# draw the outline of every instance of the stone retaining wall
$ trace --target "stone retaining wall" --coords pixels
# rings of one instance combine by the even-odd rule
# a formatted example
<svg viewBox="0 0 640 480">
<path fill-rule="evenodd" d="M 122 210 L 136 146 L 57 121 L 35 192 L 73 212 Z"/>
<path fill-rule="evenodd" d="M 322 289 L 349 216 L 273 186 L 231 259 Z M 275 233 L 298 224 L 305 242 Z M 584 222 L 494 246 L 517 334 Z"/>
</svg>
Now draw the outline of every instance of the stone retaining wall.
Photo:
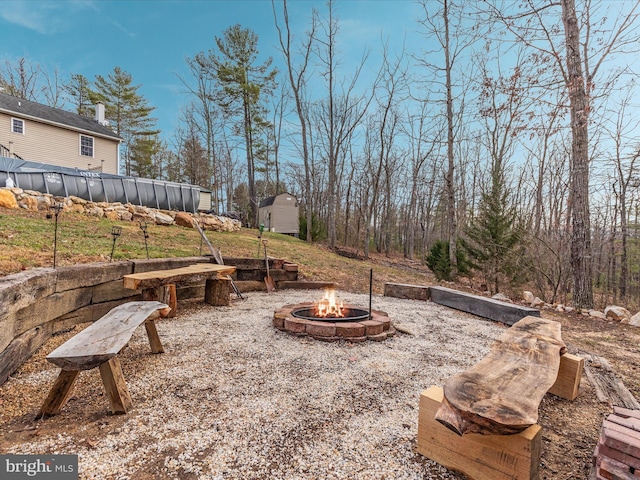
<svg viewBox="0 0 640 480">
<path fill-rule="evenodd" d="M 0 385 L 40 347 L 53 335 L 79 324 L 97 320 L 117 305 L 130 301 L 141 299 L 141 292 L 123 288 L 123 276 L 128 274 L 184 267 L 196 263 L 212 263 L 212 257 L 185 257 L 166 259 L 132 260 L 119 262 L 88 264 L 55 268 L 37 268 L 0 278 Z M 224 258 L 225 264 L 236 266 L 237 270 L 233 277 L 240 292 L 266 290 L 265 282 L 266 268 L 264 260 L 240 258 Z M 298 283 L 298 266 L 281 259 L 269 259 L 270 274 L 278 288 Z M 182 299 L 204 297 L 204 282 L 195 284 L 177 284 L 177 298 Z"/>
<path fill-rule="evenodd" d="M 155 209 L 137 205 L 117 203 L 92 202 L 73 196 L 64 198 L 29 190 L 14 188 L 0 188 L 0 206 L 6 208 L 20 208 L 32 211 L 49 211 L 55 203 L 62 203 L 64 212 L 79 213 L 117 221 L 147 222 L 162 225 L 169 225 L 176 224 L 193 228 L 193 219 L 199 222 L 204 230 L 219 231 L 239 231 L 241 227 L 240 221 L 226 217 L 207 214 L 197 214 L 193 215 L 189 213 Z"/>
</svg>

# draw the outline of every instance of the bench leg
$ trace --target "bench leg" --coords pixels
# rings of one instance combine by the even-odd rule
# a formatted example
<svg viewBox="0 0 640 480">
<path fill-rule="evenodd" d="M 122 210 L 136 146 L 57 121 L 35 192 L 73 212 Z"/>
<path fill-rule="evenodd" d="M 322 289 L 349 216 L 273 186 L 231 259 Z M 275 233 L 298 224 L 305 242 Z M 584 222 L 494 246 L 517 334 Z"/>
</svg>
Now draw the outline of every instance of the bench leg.
<svg viewBox="0 0 640 480">
<path fill-rule="evenodd" d="M 205 303 L 215 306 L 228 306 L 230 303 L 230 290 L 231 280 L 228 278 L 216 278 L 212 279 L 207 279 L 205 285 Z"/>
<path fill-rule="evenodd" d="M 79 373 L 79 370 L 71 371 L 61 370 L 59 375 L 53 385 L 38 414 L 37 418 L 44 418 L 42 417 L 57 415 L 68 399 Z"/>
<path fill-rule="evenodd" d="M 100 365 L 99 369 L 106 393 L 110 402 L 111 409 L 114 414 L 127 413 L 133 406 L 132 400 L 126 385 L 118 358 L 114 356 L 106 362 Z"/>
<path fill-rule="evenodd" d="M 145 321 L 145 326 L 149 341 L 152 353 L 163 353 L 164 351 L 163 347 L 156 328 L 155 321 L 151 319 Z"/>
<path fill-rule="evenodd" d="M 176 284 L 170 284 L 157 287 L 145 289 L 142 290 L 142 300 L 149 301 L 158 301 L 166 304 L 171 308 L 171 312 L 166 316 L 171 318 L 176 316 L 177 306 L 177 299 Z"/>
</svg>

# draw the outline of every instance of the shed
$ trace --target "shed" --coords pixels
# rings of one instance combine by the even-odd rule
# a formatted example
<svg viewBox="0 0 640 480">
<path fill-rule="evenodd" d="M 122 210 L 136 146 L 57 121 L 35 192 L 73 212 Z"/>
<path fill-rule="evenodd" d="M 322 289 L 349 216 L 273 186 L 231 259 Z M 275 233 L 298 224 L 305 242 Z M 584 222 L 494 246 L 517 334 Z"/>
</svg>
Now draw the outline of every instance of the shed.
<svg viewBox="0 0 640 480">
<path fill-rule="evenodd" d="M 292 235 L 299 236 L 299 205 L 296 197 L 288 193 L 284 193 L 266 198 L 260 202 L 258 214 L 259 218 L 259 223 L 263 225 L 267 231 Z"/>
</svg>

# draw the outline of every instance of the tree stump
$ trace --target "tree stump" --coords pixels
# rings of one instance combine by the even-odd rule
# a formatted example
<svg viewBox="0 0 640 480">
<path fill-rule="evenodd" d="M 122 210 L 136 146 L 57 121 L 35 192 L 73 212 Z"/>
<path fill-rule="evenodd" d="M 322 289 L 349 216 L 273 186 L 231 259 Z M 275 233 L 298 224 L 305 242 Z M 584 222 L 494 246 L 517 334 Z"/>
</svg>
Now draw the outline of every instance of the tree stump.
<svg viewBox="0 0 640 480">
<path fill-rule="evenodd" d="M 216 279 L 207 279 L 205 286 L 205 297 L 204 299 L 205 303 L 215 306 L 228 306 L 230 302 L 231 279 L 227 278 L 218 278 Z"/>
</svg>

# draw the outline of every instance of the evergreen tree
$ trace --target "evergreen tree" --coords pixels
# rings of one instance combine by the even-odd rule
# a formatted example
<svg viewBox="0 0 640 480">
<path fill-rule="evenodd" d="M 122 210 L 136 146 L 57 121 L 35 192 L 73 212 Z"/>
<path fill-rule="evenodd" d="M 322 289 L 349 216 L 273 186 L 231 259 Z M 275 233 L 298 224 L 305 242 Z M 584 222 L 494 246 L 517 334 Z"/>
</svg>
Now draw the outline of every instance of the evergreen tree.
<svg viewBox="0 0 640 480">
<path fill-rule="evenodd" d="M 467 251 L 472 265 L 483 273 L 488 289 L 494 294 L 500 291 L 501 286 L 505 283 L 512 287 L 522 282 L 524 278 L 524 229 L 520 223 L 516 208 L 511 204 L 509 192 L 506 185 L 504 168 L 500 161 L 495 161 L 492 167 L 490 180 L 488 188 L 482 194 L 477 214 L 472 220 L 466 231 L 466 238 L 461 239 L 462 246 Z"/>
<path fill-rule="evenodd" d="M 158 178 L 160 169 L 156 158 L 161 149 L 161 143 L 156 135 L 137 135 L 131 148 L 131 168 L 134 175 L 144 178 Z"/>
<path fill-rule="evenodd" d="M 86 77 L 81 74 L 71 74 L 70 79 L 62 88 L 66 93 L 70 103 L 72 104 L 76 113 L 85 116 L 93 116 L 95 113 L 95 109 L 91 99 L 92 94 L 91 87 L 91 82 Z"/>
<path fill-rule="evenodd" d="M 252 30 L 243 28 L 239 25 L 234 25 L 223 32 L 223 37 L 216 37 L 216 44 L 219 54 L 211 51 L 205 61 L 211 74 L 220 87 L 215 100 L 227 116 L 236 120 L 236 131 L 240 132 L 244 138 L 247 163 L 247 181 L 250 210 L 250 221 L 253 225 L 257 220 L 257 198 L 255 184 L 255 150 L 258 136 L 267 124 L 264 97 L 272 93 L 276 85 L 277 69 L 271 67 L 272 59 L 268 58 L 263 64 L 257 64 L 258 50 L 258 37 Z"/>
<path fill-rule="evenodd" d="M 91 99 L 93 103 L 100 101 L 105 104 L 105 117 L 110 121 L 111 127 L 123 140 L 121 151 L 121 158 L 124 162 L 125 175 L 132 175 L 132 149 L 138 136 L 147 137 L 160 133 L 155 127 L 156 119 L 150 116 L 155 107 L 151 107 L 143 96 L 138 93 L 139 85 L 133 85 L 132 76 L 117 66 L 106 78 L 100 75 L 96 76 L 95 90 L 91 92 Z"/>
</svg>

